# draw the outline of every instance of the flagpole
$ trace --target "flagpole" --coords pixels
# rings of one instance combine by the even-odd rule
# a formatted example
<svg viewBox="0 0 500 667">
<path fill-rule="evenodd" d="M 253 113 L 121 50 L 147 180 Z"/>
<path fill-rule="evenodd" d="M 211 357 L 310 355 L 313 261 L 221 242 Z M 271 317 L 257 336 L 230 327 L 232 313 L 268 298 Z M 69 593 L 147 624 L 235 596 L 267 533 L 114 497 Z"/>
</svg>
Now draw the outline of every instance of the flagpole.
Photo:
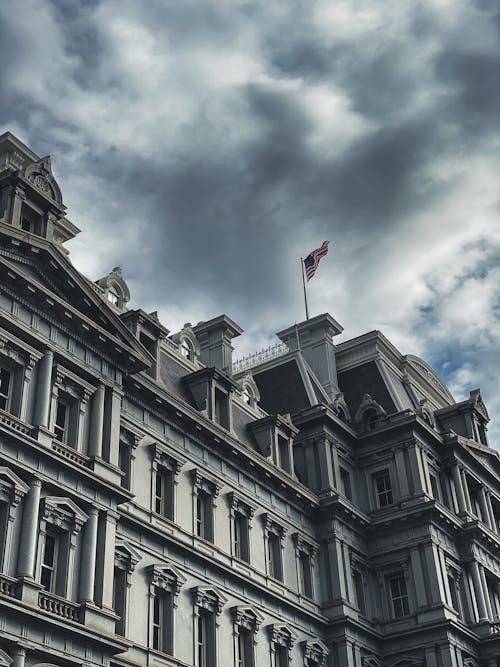
<svg viewBox="0 0 500 667">
<path fill-rule="evenodd" d="M 302 277 L 303 286 L 304 298 L 305 306 L 306 320 L 310 319 L 309 318 L 308 309 L 307 296 L 305 280 L 304 269 L 304 263 L 303 258 L 300 258 Z"/>
</svg>

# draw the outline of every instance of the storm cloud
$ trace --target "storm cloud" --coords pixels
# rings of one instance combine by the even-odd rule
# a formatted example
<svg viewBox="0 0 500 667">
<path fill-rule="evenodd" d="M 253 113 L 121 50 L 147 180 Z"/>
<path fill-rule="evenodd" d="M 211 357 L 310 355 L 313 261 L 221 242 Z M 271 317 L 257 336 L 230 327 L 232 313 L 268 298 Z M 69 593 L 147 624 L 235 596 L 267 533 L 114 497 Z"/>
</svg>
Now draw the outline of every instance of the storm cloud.
<svg viewBox="0 0 500 667">
<path fill-rule="evenodd" d="M 311 313 L 330 312 L 345 328 L 343 339 L 379 328 L 405 353 L 417 353 L 433 364 L 459 400 L 479 384 L 492 418 L 492 444 L 500 447 L 500 398 L 496 381 L 500 366 L 500 301 L 499 148 L 500 74 L 497 2 L 485 0 L 424 0 L 420 2 L 360 0 L 273 3 L 220 0 L 209 2 L 154 0 L 144 4 L 126 0 L 96 0 L 80 2 L 21 0 L 0 5 L 0 57 L 3 63 L 0 96 L 0 123 L 43 156 L 50 152 L 70 218 L 83 232 L 69 244 L 73 261 L 82 272 L 95 280 L 119 264 L 132 292 L 132 306 L 157 311 L 170 331 L 226 311 L 247 331 L 237 344 L 241 354 L 273 341 L 273 332 L 304 318 L 299 258 L 328 239 L 331 247 L 309 288 Z"/>
</svg>

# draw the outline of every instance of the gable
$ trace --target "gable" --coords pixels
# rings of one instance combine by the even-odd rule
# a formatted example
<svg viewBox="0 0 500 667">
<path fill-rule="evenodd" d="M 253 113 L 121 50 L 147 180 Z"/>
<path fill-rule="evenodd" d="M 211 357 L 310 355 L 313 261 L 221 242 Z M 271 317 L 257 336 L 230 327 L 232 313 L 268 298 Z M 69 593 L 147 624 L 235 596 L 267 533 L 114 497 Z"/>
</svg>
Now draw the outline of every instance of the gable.
<svg viewBox="0 0 500 667">
<path fill-rule="evenodd" d="M 44 311 L 48 311 L 57 319 L 64 321 L 66 326 L 81 331 L 82 326 L 87 331 L 93 330 L 96 338 L 102 343 L 107 343 L 114 357 L 119 356 L 121 365 L 137 371 L 149 367 L 153 361 L 148 353 L 122 322 L 118 316 L 97 292 L 99 288 L 78 272 L 63 254 L 43 239 L 37 239 L 38 244 L 12 244 L 8 248 L 0 233 L 0 274 L 3 286 L 13 294 L 31 302 L 35 308 L 40 305 Z"/>
</svg>

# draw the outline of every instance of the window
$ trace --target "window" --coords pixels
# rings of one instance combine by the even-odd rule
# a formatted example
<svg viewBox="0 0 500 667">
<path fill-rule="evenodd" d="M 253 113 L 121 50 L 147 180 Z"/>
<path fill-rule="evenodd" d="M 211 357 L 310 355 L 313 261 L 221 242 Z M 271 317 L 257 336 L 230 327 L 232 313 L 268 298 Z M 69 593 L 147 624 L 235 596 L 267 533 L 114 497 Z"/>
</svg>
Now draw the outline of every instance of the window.
<svg viewBox="0 0 500 667">
<path fill-rule="evenodd" d="M 229 429 L 229 399 L 228 394 L 216 387 L 214 391 L 214 399 L 215 403 L 214 410 L 214 421 L 218 424 L 224 428 Z"/>
<path fill-rule="evenodd" d="M 121 486 L 129 491 L 131 488 L 131 468 L 132 464 L 131 457 L 131 448 L 127 442 L 120 441 L 119 446 L 119 454 L 118 465 L 123 474 L 121 478 Z"/>
<path fill-rule="evenodd" d="M 71 589 L 71 574 L 69 568 L 72 561 L 70 557 L 70 544 L 74 545 L 81 528 L 86 522 L 89 517 L 69 498 L 53 496 L 46 496 L 41 500 L 40 519 L 40 532 L 37 550 L 37 569 L 36 578 L 48 592 L 53 593 L 61 597 L 67 597 Z"/>
<path fill-rule="evenodd" d="M 290 440 L 278 433 L 277 437 L 278 449 L 278 459 L 277 463 L 281 468 L 287 472 L 290 472 L 290 455 L 289 451 L 290 445 Z"/>
<path fill-rule="evenodd" d="M 362 573 L 358 571 L 353 571 L 353 577 L 355 590 L 358 609 L 362 615 L 366 615 L 366 607 L 364 591 L 363 582 L 363 577 Z"/>
<path fill-rule="evenodd" d="M 327 659 L 329 651 L 326 645 L 320 640 L 307 640 L 301 642 L 304 655 L 304 667 L 326 667 Z"/>
<path fill-rule="evenodd" d="M 262 515 L 264 523 L 264 532 L 266 544 L 268 575 L 283 582 L 282 542 L 287 531 L 272 519 L 268 514 Z"/>
<path fill-rule="evenodd" d="M 312 597 L 312 588 L 311 565 L 311 559 L 308 553 L 302 551 L 299 556 L 299 574 L 300 592 L 308 597 Z"/>
<path fill-rule="evenodd" d="M 273 667 L 287 667 L 290 663 L 291 651 L 296 637 L 286 625 L 273 624 L 267 627 L 270 636 L 272 663 Z"/>
<path fill-rule="evenodd" d="M 175 511 L 177 478 L 180 471 L 185 460 L 181 458 L 166 445 L 159 443 L 155 443 L 151 445 L 152 453 L 152 467 L 151 486 L 152 511 L 172 521 L 175 521 Z"/>
<path fill-rule="evenodd" d="M 217 625 L 216 621 L 217 617 L 222 611 L 223 605 L 226 600 L 215 588 L 198 586 L 192 589 L 194 605 L 194 629 L 196 652 L 196 667 L 215 667 L 216 663 L 216 633 Z"/>
<path fill-rule="evenodd" d="M 173 598 L 170 592 L 155 586 L 153 600 L 152 631 L 152 648 L 165 653 L 172 654 L 173 609 Z"/>
<path fill-rule="evenodd" d="M 11 392 L 12 372 L 8 369 L 4 367 L 0 367 L 0 409 L 7 411 L 9 411 L 10 403 Z"/>
<path fill-rule="evenodd" d="M 384 470 L 373 476 L 376 498 L 378 507 L 382 508 L 392 504 L 393 502 L 393 496 L 390 475 L 388 470 Z"/>
<path fill-rule="evenodd" d="M 377 425 L 379 420 L 379 416 L 377 412 L 374 408 L 371 408 L 366 410 L 363 414 L 363 426 L 366 431 L 370 431 L 375 429 Z"/>
<path fill-rule="evenodd" d="M 196 505 L 196 533 L 198 536 L 210 541 L 213 541 L 213 524 L 212 497 L 207 491 L 202 490 L 197 494 Z"/>
<path fill-rule="evenodd" d="M 174 515 L 173 510 L 174 484 L 174 475 L 173 471 L 162 467 L 159 467 L 156 472 L 155 477 L 155 512 L 166 518 L 173 520 Z"/>
<path fill-rule="evenodd" d="M 125 636 L 126 632 L 126 600 L 127 584 L 126 580 L 127 576 L 126 570 L 120 567 L 115 564 L 113 582 L 113 608 L 117 616 L 119 616 L 115 623 L 115 633 L 121 636 Z"/>
<path fill-rule="evenodd" d="M 194 523 L 194 533 L 199 537 L 211 542 L 214 542 L 215 529 L 214 522 L 215 500 L 221 487 L 214 479 L 208 479 L 205 472 L 201 473 L 198 469 L 193 469 L 191 472 L 193 480 L 193 487 L 194 505 L 193 509 Z"/>
<path fill-rule="evenodd" d="M 58 558 L 59 546 L 59 538 L 54 532 L 46 532 L 41 569 L 41 573 L 40 582 L 48 592 L 55 592 L 57 571 L 56 570 L 56 566 Z"/>
<path fill-rule="evenodd" d="M 244 402 L 248 404 L 249 405 L 253 405 L 255 400 L 252 389 L 248 386 L 250 385 L 245 384 L 243 388 L 243 392 L 242 395 Z"/>
<path fill-rule="evenodd" d="M 248 563 L 250 562 L 250 531 L 251 521 L 254 511 L 254 507 L 250 507 L 250 505 L 234 493 L 230 493 L 228 496 L 230 504 L 230 512 L 232 531 L 233 555 L 238 558 Z"/>
<path fill-rule="evenodd" d="M 156 563 L 145 568 L 149 576 L 149 591 L 150 605 L 149 609 L 150 619 L 150 646 L 154 649 L 174 656 L 173 630 L 175 601 L 185 580 L 177 568 L 169 563 Z"/>
<path fill-rule="evenodd" d="M 116 306 L 119 306 L 120 304 L 121 295 L 119 290 L 116 285 L 111 285 L 108 289 L 107 294 L 107 298 L 109 302 Z"/>
<path fill-rule="evenodd" d="M 309 598 L 313 598 L 313 562 L 317 552 L 317 547 L 312 544 L 299 533 L 294 533 L 292 536 L 295 546 L 296 552 L 298 580 L 298 585 L 299 593 Z"/>
<path fill-rule="evenodd" d="M 238 634 L 237 641 L 237 667 L 253 667 L 253 633 L 247 629 L 241 629 Z"/>
<path fill-rule="evenodd" d="M 66 442 L 67 438 L 68 423 L 69 411 L 69 407 L 67 403 L 61 399 L 58 399 L 56 406 L 56 414 L 54 426 L 54 433 L 56 434 L 56 438 L 61 442 Z"/>
<path fill-rule="evenodd" d="M 113 608 L 118 618 L 115 623 L 115 634 L 122 636 L 127 636 L 128 598 L 128 593 L 131 582 L 131 577 L 135 567 L 141 558 L 141 553 L 124 540 L 118 538 L 116 541 L 113 584 Z"/>
<path fill-rule="evenodd" d="M 345 496 L 348 500 L 352 500 L 352 494 L 350 474 L 346 469 L 340 467 L 340 476 L 341 480 L 342 490 Z"/>
<path fill-rule="evenodd" d="M 390 595 L 393 613 L 394 618 L 400 618 L 409 614 L 409 607 L 406 583 L 404 576 L 398 576 L 390 579 L 389 581 Z"/>
<path fill-rule="evenodd" d="M 440 498 L 438 484 L 436 476 L 430 473 L 430 479 L 432 495 L 434 499 L 439 500 L 440 500 Z"/>
<path fill-rule="evenodd" d="M 181 355 L 185 358 L 192 361 L 193 359 L 193 349 L 191 344 L 188 340 L 184 338 L 181 342 L 180 349 Z"/>
<path fill-rule="evenodd" d="M 250 606 L 232 607 L 234 624 L 235 646 L 235 663 L 237 667 L 255 667 L 254 643 L 255 635 L 263 619 L 263 617 Z"/>
</svg>

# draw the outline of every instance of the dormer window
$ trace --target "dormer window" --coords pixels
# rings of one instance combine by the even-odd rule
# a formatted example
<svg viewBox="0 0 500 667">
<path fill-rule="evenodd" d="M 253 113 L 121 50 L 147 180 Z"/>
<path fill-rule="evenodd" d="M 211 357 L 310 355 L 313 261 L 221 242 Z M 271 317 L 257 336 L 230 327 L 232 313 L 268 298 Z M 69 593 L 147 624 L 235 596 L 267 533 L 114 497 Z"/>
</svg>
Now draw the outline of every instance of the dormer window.
<svg viewBox="0 0 500 667">
<path fill-rule="evenodd" d="M 364 432 L 369 432 L 375 430 L 379 425 L 380 421 L 386 414 L 384 409 L 378 402 L 371 398 L 370 394 L 365 394 L 361 403 L 356 413 L 355 420 Z"/>
<path fill-rule="evenodd" d="M 375 409 L 369 409 L 364 412 L 363 417 L 363 422 L 364 430 L 370 431 L 375 429 L 378 422 L 378 415 Z"/>
<path fill-rule="evenodd" d="M 187 339 L 183 339 L 180 346 L 181 355 L 185 358 L 189 360 L 193 360 L 193 350 L 191 345 L 188 341 Z"/>
<path fill-rule="evenodd" d="M 197 409 L 214 422 L 228 431 L 232 431 L 232 393 L 236 388 L 237 385 L 227 375 L 215 368 L 203 368 L 185 377 L 187 383 L 194 398 Z"/>
<path fill-rule="evenodd" d="M 107 295 L 108 301 L 109 301 L 114 305 L 118 307 L 120 304 L 120 300 L 121 296 L 119 291 L 117 287 L 113 284 L 108 290 Z"/>
<path fill-rule="evenodd" d="M 298 432 L 291 422 L 289 415 L 284 416 L 280 415 L 271 415 L 252 422 L 249 426 L 252 431 L 259 446 L 260 452 L 277 466 L 289 474 L 293 474 L 293 438 Z"/>
</svg>

